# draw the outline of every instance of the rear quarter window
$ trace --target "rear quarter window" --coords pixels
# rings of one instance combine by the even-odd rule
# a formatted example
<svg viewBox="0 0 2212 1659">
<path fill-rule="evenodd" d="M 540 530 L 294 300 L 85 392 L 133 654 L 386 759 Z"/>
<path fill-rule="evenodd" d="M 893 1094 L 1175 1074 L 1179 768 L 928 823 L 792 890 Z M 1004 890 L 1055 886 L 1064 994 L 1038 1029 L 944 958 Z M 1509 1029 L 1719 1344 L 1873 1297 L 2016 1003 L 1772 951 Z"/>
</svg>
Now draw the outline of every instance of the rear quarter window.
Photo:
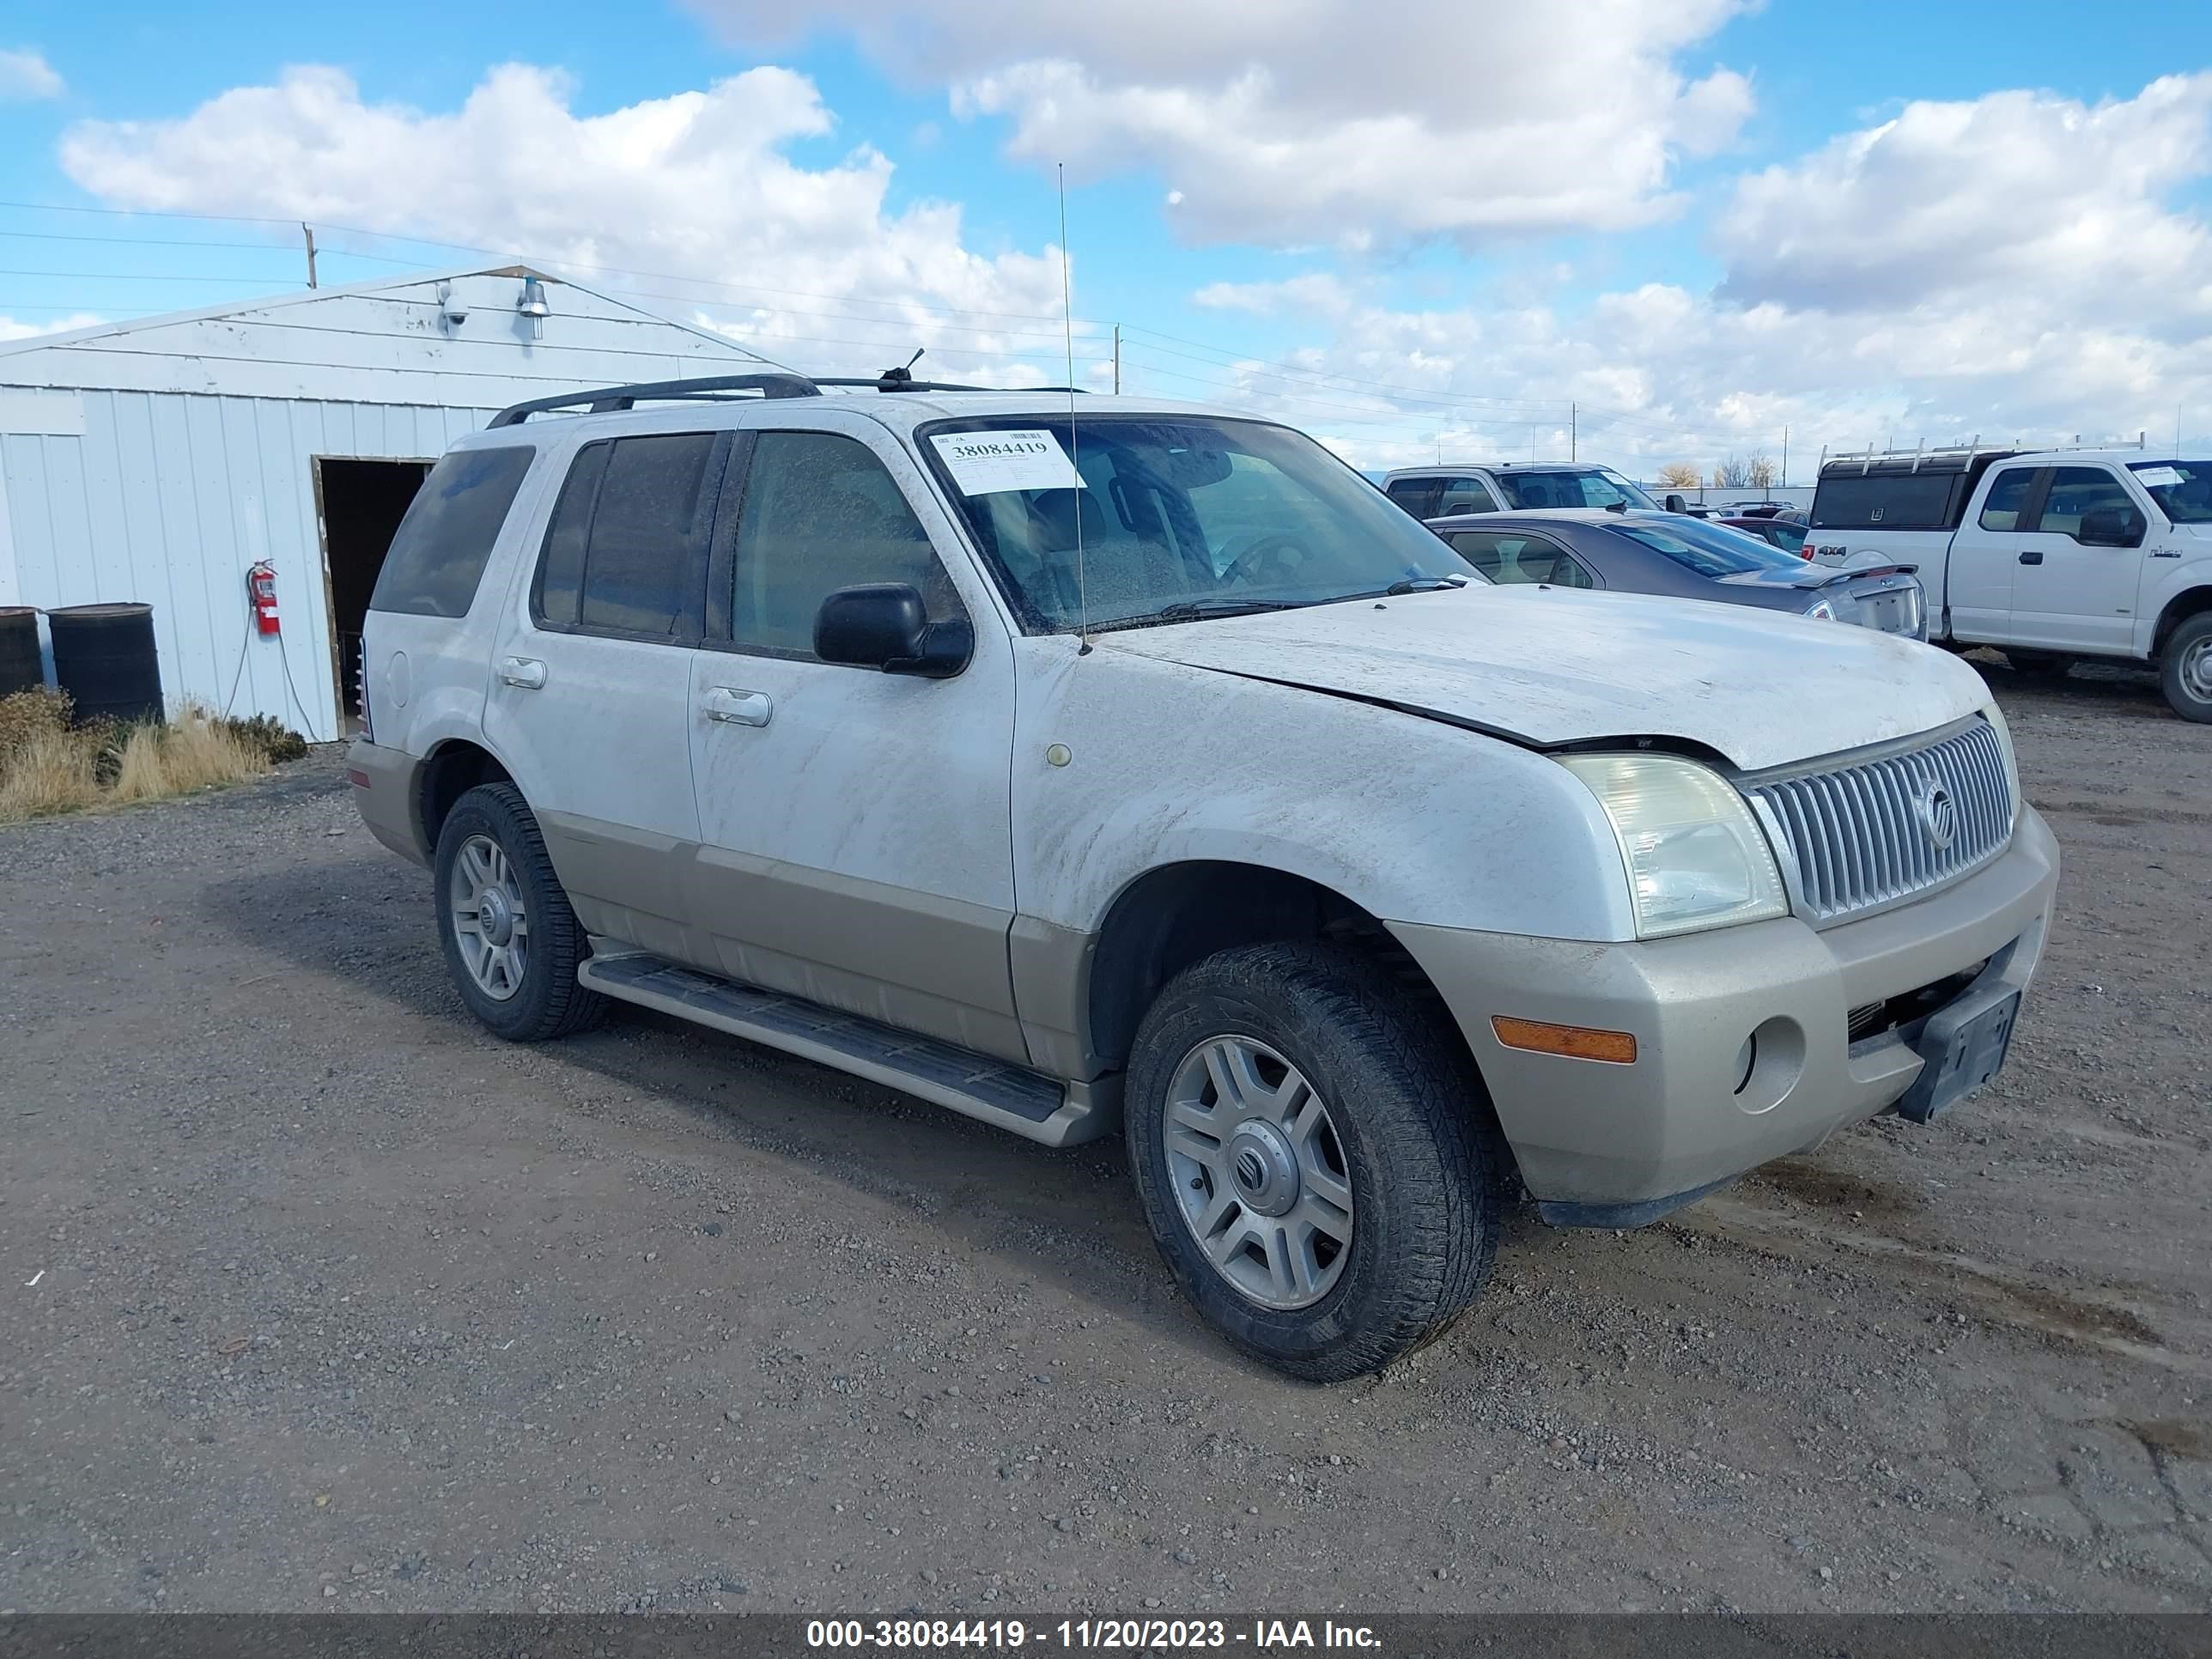
<svg viewBox="0 0 2212 1659">
<path fill-rule="evenodd" d="M 495 542 L 537 451 L 531 446 L 512 445 L 451 452 L 431 469 L 395 532 L 369 602 L 372 611 L 453 618 L 467 615 Z"/>
</svg>

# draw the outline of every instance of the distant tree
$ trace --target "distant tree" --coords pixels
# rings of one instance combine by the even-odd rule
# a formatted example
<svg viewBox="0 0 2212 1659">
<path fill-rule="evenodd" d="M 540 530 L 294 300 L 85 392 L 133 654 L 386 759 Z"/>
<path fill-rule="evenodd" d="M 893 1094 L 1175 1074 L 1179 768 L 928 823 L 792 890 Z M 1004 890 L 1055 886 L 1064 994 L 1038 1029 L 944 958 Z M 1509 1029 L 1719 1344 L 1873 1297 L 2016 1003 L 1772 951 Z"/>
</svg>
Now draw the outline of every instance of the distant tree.
<svg viewBox="0 0 2212 1659">
<path fill-rule="evenodd" d="M 1762 489 L 1770 489 L 1778 482 L 1778 471 L 1773 459 L 1762 453 L 1754 453 L 1745 464 L 1747 483 Z"/>
<path fill-rule="evenodd" d="M 1701 471 L 1697 464 L 1686 462 L 1667 463 L 1658 470 L 1657 479 L 1660 483 L 1670 489 L 1678 490 L 1698 488 L 1701 479 Z"/>
<path fill-rule="evenodd" d="M 1711 475 L 1711 483 L 1713 488 L 1725 489 L 1747 489 L 1752 483 L 1749 468 L 1747 463 L 1731 454 L 1716 466 Z"/>
</svg>

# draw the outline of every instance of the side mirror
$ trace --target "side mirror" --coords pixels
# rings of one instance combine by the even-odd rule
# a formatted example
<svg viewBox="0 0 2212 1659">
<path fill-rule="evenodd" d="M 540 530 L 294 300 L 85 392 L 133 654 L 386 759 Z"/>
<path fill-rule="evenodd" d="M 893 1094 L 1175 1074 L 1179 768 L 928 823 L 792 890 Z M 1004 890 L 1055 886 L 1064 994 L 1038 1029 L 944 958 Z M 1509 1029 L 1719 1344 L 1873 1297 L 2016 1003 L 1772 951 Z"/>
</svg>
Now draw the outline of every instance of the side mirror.
<svg viewBox="0 0 2212 1659">
<path fill-rule="evenodd" d="M 2101 509 L 2083 514 L 2075 539 L 2082 544 L 2130 549 L 2142 544 L 2145 528 L 2141 515 L 2130 509 Z"/>
<path fill-rule="evenodd" d="M 1665 510 L 1670 513 L 1680 514 L 1686 512 L 1687 507 L 1686 499 L 1680 494 L 1671 493 L 1664 497 L 1663 506 Z"/>
<path fill-rule="evenodd" d="M 973 629 L 965 617 L 931 623 L 918 590 L 902 582 L 854 585 L 831 592 L 817 611 L 814 638 L 815 654 L 823 661 L 929 678 L 946 678 L 962 672 L 973 654 Z"/>
</svg>

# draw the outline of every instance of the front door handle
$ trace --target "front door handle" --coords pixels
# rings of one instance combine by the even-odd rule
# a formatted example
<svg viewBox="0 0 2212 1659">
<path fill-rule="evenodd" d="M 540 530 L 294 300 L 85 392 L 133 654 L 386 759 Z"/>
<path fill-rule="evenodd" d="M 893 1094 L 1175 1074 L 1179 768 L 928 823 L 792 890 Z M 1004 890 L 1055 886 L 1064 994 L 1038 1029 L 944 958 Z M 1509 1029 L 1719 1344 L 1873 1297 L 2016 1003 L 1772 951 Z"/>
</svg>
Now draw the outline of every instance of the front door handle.
<svg viewBox="0 0 2212 1659">
<path fill-rule="evenodd" d="M 504 684 L 519 689 L 533 690 L 542 689 L 547 682 L 547 666 L 540 660 L 511 657 L 502 659 L 498 676 Z"/>
<path fill-rule="evenodd" d="M 708 692 L 705 711 L 709 720 L 763 727 L 769 723 L 774 705 L 769 694 L 726 687 L 714 687 Z"/>
<path fill-rule="evenodd" d="M 2024 551 L 2018 555 L 2018 562 L 2023 565 L 2040 565 L 2044 561 L 2044 553 L 2039 550 Z"/>
</svg>

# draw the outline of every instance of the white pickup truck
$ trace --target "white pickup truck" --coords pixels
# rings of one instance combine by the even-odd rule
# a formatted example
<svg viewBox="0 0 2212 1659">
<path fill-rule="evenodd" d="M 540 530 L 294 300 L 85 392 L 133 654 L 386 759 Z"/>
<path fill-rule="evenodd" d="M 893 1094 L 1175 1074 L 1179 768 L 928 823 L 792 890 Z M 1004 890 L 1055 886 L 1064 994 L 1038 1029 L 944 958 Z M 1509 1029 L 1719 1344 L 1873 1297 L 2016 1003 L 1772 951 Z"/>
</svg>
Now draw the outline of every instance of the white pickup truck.
<svg viewBox="0 0 2212 1659">
<path fill-rule="evenodd" d="M 2058 865 L 1985 684 L 1966 664 L 1877 630 L 1641 594 L 1498 586 L 1308 437 L 1261 420 L 1152 401 L 884 383 L 860 396 L 784 373 L 556 396 L 506 411 L 438 462 L 398 531 L 368 609 L 354 796 L 377 837 L 436 872 L 425 894 L 461 1001 L 496 1036 L 526 1042 L 574 1033 L 623 1001 L 800 1054 L 1056 1147 L 1117 1132 L 1159 1249 L 1196 1305 L 1233 1343 L 1296 1376 L 1336 1380 L 1375 1369 L 1437 1334 L 1478 1294 L 1509 1202 L 1524 1188 L 1554 1224 L 1631 1227 L 1877 1113 L 1923 1122 L 1996 1073 L 2045 943 Z M 850 1155 L 897 1157 L 887 1118 Z"/>
<path fill-rule="evenodd" d="M 1915 567 L 1930 606 L 1930 639 L 1962 645 L 1996 645 L 2020 667 L 2063 669 L 2078 658 L 2154 665 L 2171 707 L 2187 720 L 2212 722 L 2212 460 L 2151 459 L 2142 449 L 2024 452 L 1971 448 L 1858 455 L 1828 459 L 1822 466 L 1806 546 L 1817 561 L 1838 564 L 1869 556 Z"/>
</svg>

